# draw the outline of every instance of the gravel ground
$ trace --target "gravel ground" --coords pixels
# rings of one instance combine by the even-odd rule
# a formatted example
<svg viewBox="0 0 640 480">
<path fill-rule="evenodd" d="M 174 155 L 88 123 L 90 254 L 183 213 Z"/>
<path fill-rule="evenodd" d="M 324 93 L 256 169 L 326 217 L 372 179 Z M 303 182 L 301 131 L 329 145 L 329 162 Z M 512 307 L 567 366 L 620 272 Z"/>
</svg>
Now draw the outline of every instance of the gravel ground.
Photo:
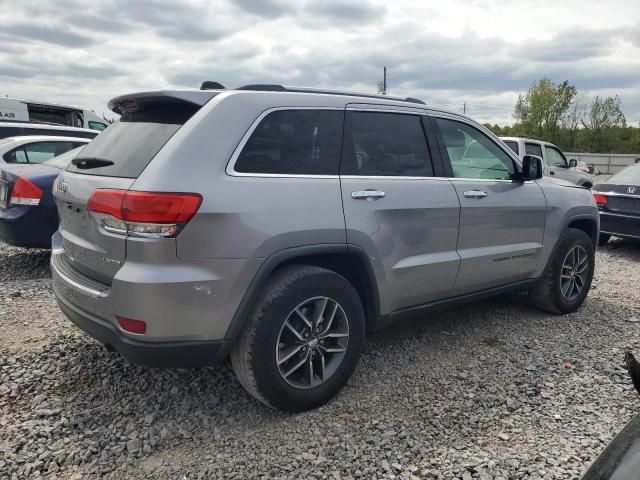
<svg viewBox="0 0 640 480">
<path fill-rule="evenodd" d="M 623 352 L 628 346 L 640 352 L 640 299 L 638 271 L 640 243 L 616 241 L 598 253 L 594 288 L 580 312 L 560 317 L 544 314 L 528 306 L 524 295 L 514 294 L 460 308 L 430 313 L 429 317 L 408 321 L 369 337 L 356 375 L 333 403 L 314 411 L 291 416 L 275 412 L 254 401 L 239 387 L 228 364 L 216 369 L 184 370 L 156 370 L 132 366 L 75 329 L 58 310 L 50 290 L 48 253 L 0 247 L 0 392 L 0 478 L 145 478 L 170 479 L 226 478 L 572 479 L 580 476 L 609 441 L 640 408 L 640 401 L 622 367 Z"/>
</svg>

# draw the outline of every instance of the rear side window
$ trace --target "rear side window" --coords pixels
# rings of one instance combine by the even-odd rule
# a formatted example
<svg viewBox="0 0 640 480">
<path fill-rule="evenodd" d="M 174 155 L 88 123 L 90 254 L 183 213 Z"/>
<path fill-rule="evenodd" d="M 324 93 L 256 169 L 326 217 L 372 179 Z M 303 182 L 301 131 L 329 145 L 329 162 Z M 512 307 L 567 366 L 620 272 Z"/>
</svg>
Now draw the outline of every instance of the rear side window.
<svg viewBox="0 0 640 480">
<path fill-rule="evenodd" d="M 77 159 L 96 159 L 105 161 L 102 166 L 91 168 L 80 168 L 72 164 L 68 167 L 69 171 L 83 174 L 130 178 L 137 178 L 152 159 L 165 144 L 198 109 L 198 106 L 190 104 L 173 104 L 171 105 L 156 105 L 139 112 L 130 112 L 123 114 L 121 118 L 101 133 L 82 150 Z"/>
<path fill-rule="evenodd" d="M 270 113 L 259 124 L 250 137 L 236 161 L 234 171 L 242 173 L 321 175 L 338 175 L 344 112 L 333 110 L 282 110 Z"/>
<path fill-rule="evenodd" d="M 504 142 L 512 151 L 518 155 L 519 155 L 519 152 L 518 143 L 514 141 L 504 141 Z"/>
<path fill-rule="evenodd" d="M 347 120 L 351 136 L 345 139 L 345 157 L 343 161 L 341 173 L 345 175 L 394 176 L 410 176 L 429 177 L 434 175 L 425 135 L 420 117 L 416 115 L 375 112 L 347 112 Z"/>
<path fill-rule="evenodd" d="M 88 123 L 88 127 L 91 129 L 99 131 L 105 130 L 107 127 L 107 125 L 103 123 L 95 121 L 89 121 Z"/>
<path fill-rule="evenodd" d="M 542 149 L 541 145 L 532 143 L 525 143 L 525 151 L 527 155 L 534 155 L 543 158 Z"/>
<path fill-rule="evenodd" d="M 23 146 L 15 149 L 8 152 L 3 155 L 3 158 L 6 163 L 14 164 L 15 163 L 20 164 L 24 164 L 28 163 L 27 155 L 25 150 Z"/>
</svg>

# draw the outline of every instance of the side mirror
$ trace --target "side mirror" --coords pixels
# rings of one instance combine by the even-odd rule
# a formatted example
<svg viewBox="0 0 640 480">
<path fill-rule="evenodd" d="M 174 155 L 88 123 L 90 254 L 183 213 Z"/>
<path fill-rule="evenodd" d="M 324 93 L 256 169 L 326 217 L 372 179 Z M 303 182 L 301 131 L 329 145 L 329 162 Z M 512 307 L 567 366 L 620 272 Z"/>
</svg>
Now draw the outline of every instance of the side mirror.
<svg viewBox="0 0 640 480">
<path fill-rule="evenodd" d="M 573 168 L 577 167 L 578 163 L 576 159 L 570 159 L 569 162 L 569 168 Z"/>
<path fill-rule="evenodd" d="M 542 160 L 540 157 L 532 155 L 524 155 L 522 163 L 522 174 L 524 180 L 533 180 L 542 178 L 543 174 L 543 167 Z"/>
</svg>

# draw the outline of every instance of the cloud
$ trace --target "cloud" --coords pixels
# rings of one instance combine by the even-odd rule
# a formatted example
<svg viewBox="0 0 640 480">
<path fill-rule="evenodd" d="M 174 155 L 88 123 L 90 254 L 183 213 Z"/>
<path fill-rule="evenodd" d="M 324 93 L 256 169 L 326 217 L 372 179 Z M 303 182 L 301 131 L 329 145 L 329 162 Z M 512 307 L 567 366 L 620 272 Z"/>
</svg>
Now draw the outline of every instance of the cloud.
<svg viewBox="0 0 640 480">
<path fill-rule="evenodd" d="M 2 33 L 9 36 L 22 38 L 27 41 L 36 40 L 47 43 L 70 47 L 86 47 L 96 42 L 93 39 L 87 36 L 76 33 L 72 31 L 63 25 L 50 24 L 22 21 L 14 23 L 4 24 L 2 28 Z"/>
</svg>

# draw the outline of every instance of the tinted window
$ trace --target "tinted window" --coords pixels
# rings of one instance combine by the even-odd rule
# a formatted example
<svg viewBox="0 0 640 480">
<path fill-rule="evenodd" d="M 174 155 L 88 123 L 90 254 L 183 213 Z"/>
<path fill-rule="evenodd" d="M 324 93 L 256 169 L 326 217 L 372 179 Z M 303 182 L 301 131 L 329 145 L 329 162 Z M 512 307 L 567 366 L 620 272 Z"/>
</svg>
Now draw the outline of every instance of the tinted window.
<svg viewBox="0 0 640 480">
<path fill-rule="evenodd" d="M 46 162 L 45 161 L 46 165 L 61 169 L 67 168 L 69 164 L 82 149 L 85 145 L 72 149 L 67 152 L 55 157 L 52 159 Z"/>
<path fill-rule="evenodd" d="M 71 164 L 67 170 L 78 173 L 129 178 L 137 178 L 151 160 L 165 144 L 199 108 L 190 104 L 183 105 L 159 105 L 148 108 L 140 112 L 130 112 L 123 114 L 121 118 L 90 142 L 77 158 L 91 159 L 96 158 L 112 162 L 111 165 L 94 168 L 84 169 Z"/>
<path fill-rule="evenodd" d="M 259 124 L 245 145 L 234 166 L 235 171 L 246 173 L 291 174 L 314 174 L 337 175 L 339 165 L 342 131 L 343 112 L 327 110 L 284 110 L 270 113 Z"/>
<path fill-rule="evenodd" d="M 545 150 L 547 157 L 546 161 L 549 165 L 562 168 L 568 168 L 566 160 L 562 154 L 558 150 L 554 148 L 549 146 L 545 146 Z"/>
<path fill-rule="evenodd" d="M 435 118 L 441 132 L 446 149 L 453 171 L 454 177 L 461 178 L 486 179 L 510 179 L 515 170 L 512 158 L 484 133 L 466 123 L 440 118 Z"/>
<path fill-rule="evenodd" d="M 519 151 L 518 144 L 516 141 L 504 141 L 505 144 L 514 152 L 518 155 L 519 155 Z"/>
<path fill-rule="evenodd" d="M 341 174 L 358 175 L 385 176 L 433 176 L 433 171 L 424 132 L 422 126 L 420 117 L 415 115 L 373 112 L 348 112 L 348 120 L 350 124 L 351 136 L 347 142 Z"/>
<path fill-rule="evenodd" d="M 537 144 L 529 143 L 525 143 L 525 151 L 527 155 L 534 155 L 543 158 L 542 149 L 541 145 Z"/>
<path fill-rule="evenodd" d="M 3 158 L 5 162 L 10 163 L 28 163 L 26 152 L 24 147 L 20 147 L 4 154 Z"/>
<path fill-rule="evenodd" d="M 71 142 L 39 142 L 37 143 L 28 144 L 24 146 L 26 151 L 27 157 L 29 163 L 41 163 L 51 159 L 74 148 L 74 144 Z"/>
</svg>

